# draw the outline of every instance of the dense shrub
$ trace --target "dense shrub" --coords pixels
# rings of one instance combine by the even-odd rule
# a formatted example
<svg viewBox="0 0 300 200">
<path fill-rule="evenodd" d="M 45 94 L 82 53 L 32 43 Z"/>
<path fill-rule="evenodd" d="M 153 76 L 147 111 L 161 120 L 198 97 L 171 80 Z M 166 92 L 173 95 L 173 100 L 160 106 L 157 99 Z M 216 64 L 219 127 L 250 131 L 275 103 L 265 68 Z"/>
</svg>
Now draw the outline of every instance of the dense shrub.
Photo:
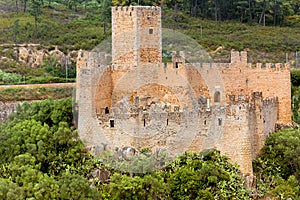
<svg viewBox="0 0 300 200">
<path fill-rule="evenodd" d="M 3 101 L 12 101 L 33 100 L 40 100 L 50 98 L 56 99 L 70 97 L 74 94 L 73 93 L 74 88 L 72 87 L 65 87 L 51 88 L 39 87 L 37 88 L 11 88 L 0 90 L 0 99 Z"/>
<path fill-rule="evenodd" d="M 253 162 L 254 167 L 254 171 L 257 177 L 259 195 L 262 196 L 266 194 L 270 194 L 277 197 L 279 196 L 283 199 L 289 198 L 296 199 L 300 196 L 300 156 L 299 158 L 300 150 L 300 132 L 298 128 L 295 128 L 274 133 L 268 138 L 260 156 Z"/>
<path fill-rule="evenodd" d="M 1 70 L 0 71 L 0 82 L 3 82 L 5 84 L 16 84 L 21 83 L 22 79 L 22 76 L 18 74 L 14 73 L 7 73 Z"/>
</svg>

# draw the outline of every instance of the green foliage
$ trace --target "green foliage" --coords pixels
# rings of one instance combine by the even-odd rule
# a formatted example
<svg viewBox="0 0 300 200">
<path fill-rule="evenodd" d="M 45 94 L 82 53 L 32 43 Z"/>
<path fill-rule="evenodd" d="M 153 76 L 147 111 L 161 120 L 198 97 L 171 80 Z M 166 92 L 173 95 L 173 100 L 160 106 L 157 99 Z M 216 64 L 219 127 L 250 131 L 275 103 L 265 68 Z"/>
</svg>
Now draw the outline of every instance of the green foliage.
<svg viewBox="0 0 300 200">
<path fill-rule="evenodd" d="M 290 71 L 291 75 L 291 82 L 293 86 L 299 87 L 300 85 L 300 70 L 294 69 Z"/>
<path fill-rule="evenodd" d="M 10 115 L 9 118 L 12 121 L 16 121 L 21 122 L 25 119 L 38 121 L 42 123 L 45 123 L 51 126 L 56 125 L 57 125 L 61 122 L 65 122 L 69 124 L 72 124 L 72 100 L 71 98 L 67 98 L 65 99 L 53 100 L 49 99 L 42 101 L 33 102 L 31 103 L 25 102 L 20 106 L 18 107 L 16 112 Z"/>
<path fill-rule="evenodd" d="M 0 83 L 3 82 L 5 84 L 16 84 L 21 83 L 22 79 L 22 76 L 18 74 L 14 73 L 7 73 L 1 70 L 0 71 Z"/>
<path fill-rule="evenodd" d="M 168 173 L 166 178 L 170 186 L 171 191 L 170 196 L 174 199 L 245 199 L 249 199 L 248 191 L 245 188 L 237 167 L 229 163 L 227 159 L 215 150 L 208 150 L 199 154 L 193 153 L 186 153 L 178 158 L 166 169 Z"/>
<path fill-rule="evenodd" d="M 117 173 L 114 169 L 109 169 L 109 177 L 105 180 L 90 174 L 94 169 L 103 169 L 103 164 L 97 159 L 85 153 L 84 146 L 78 137 L 77 132 L 72 126 L 72 102 L 70 98 L 60 100 L 48 100 L 24 104 L 18 108 L 16 113 L 10 116 L 9 121 L 5 124 L 0 124 L 0 199 L 7 199 L 249 199 L 249 191 L 245 189 L 239 170 L 216 150 L 207 150 L 200 153 L 185 153 L 177 158 L 162 169 L 151 172 L 138 174 L 121 172 Z M 262 153 L 254 162 L 254 168 L 257 179 L 257 191 L 260 198 L 267 195 L 283 199 L 291 198 L 296 200 L 299 196 L 300 163 L 299 158 L 300 132 L 296 129 L 291 129 L 272 134 L 267 141 Z M 144 149 L 142 154 L 150 154 L 149 149 Z"/>
<path fill-rule="evenodd" d="M 54 77 L 66 78 L 66 73 L 67 73 L 67 77 L 70 78 L 76 78 L 76 63 L 72 61 L 67 65 L 67 69 L 66 68 L 66 66 L 63 66 L 58 62 L 56 57 L 54 56 L 50 56 L 50 57 L 46 59 L 42 67 L 46 69 L 44 70 Z M 67 72 L 65 71 L 67 70 Z"/>
<path fill-rule="evenodd" d="M 74 88 L 72 87 L 60 87 L 54 88 L 38 87 L 36 88 L 11 88 L 0 90 L 0 99 L 3 101 L 12 101 L 33 100 L 40 100 L 50 98 L 56 99 L 70 97 L 74 94 L 73 93 Z"/>
<path fill-rule="evenodd" d="M 292 105 L 293 121 L 297 122 L 298 124 L 300 121 L 299 117 L 300 99 L 300 87 L 300 70 L 294 69 L 292 70 L 291 71 L 291 81 L 292 85 L 291 89 L 292 101 Z"/>
<path fill-rule="evenodd" d="M 166 162 L 168 158 L 166 153 L 160 153 L 155 155 L 151 153 L 151 150 L 146 148 L 141 151 L 141 153 L 137 154 L 137 152 L 134 156 L 130 156 L 129 155 L 130 159 L 116 159 L 117 155 L 115 153 L 108 151 L 101 152 L 97 155 L 96 155 L 99 160 L 104 163 L 105 163 L 106 167 L 112 168 L 116 170 L 116 171 L 128 173 L 133 174 L 143 174 L 151 171 L 158 170 L 162 167 L 161 164 L 162 162 Z"/>
<path fill-rule="evenodd" d="M 299 197 L 300 193 L 299 187 L 300 179 L 300 159 L 298 155 L 300 154 L 300 133 L 298 129 L 290 129 L 274 133 L 267 139 L 266 144 L 263 149 L 260 156 L 253 162 L 255 172 L 258 179 L 257 183 L 258 187 L 259 194 L 262 196 L 267 193 L 269 193 L 275 196 L 280 196 L 284 199 L 288 197 L 294 198 Z"/>
<path fill-rule="evenodd" d="M 149 174 L 142 177 L 138 176 L 130 177 L 126 175 L 123 175 L 116 173 L 111 177 L 111 182 L 109 186 L 110 190 L 110 199 L 131 199 L 135 200 L 144 199 L 167 199 L 167 195 L 169 189 L 164 181 L 164 179 L 160 174 L 156 173 Z"/>
<path fill-rule="evenodd" d="M 67 174 L 62 175 L 59 180 L 58 183 L 60 190 L 60 199 L 99 199 L 100 195 L 96 189 L 90 188 L 89 184 L 84 177 L 81 176 L 77 174 L 71 174 L 65 173 Z"/>
<path fill-rule="evenodd" d="M 71 99 L 56 100 L 49 100 L 29 104 L 25 103 L 19 107 L 16 114 L 12 115 L 9 122 L 1 125 L 0 134 L 0 153 L 1 157 L 0 162 L 0 199 L 99 199 L 99 194 L 96 189 L 91 188 L 86 178 L 81 176 L 92 168 L 84 166 L 89 162 L 84 152 L 83 145 L 78 138 L 77 132 L 72 126 L 72 108 Z M 89 166 L 94 166 L 90 163 Z"/>
</svg>

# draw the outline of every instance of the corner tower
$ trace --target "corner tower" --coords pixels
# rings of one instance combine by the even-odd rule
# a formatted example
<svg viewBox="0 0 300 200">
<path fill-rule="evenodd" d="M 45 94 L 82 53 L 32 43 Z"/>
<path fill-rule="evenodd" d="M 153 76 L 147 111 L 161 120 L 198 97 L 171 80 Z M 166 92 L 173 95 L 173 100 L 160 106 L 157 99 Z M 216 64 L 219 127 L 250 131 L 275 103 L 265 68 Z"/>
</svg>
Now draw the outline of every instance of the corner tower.
<svg viewBox="0 0 300 200">
<path fill-rule="evenodd" d="M 132 6 L 128 7 L 112 7 L 112 64 L 115 66 L 130 67 L 138 66 L 142 64 L 160 64 L 162 60 L 162 50 L 161 27 L 161 11 L 160 7 L 140 6 Z"/>
</svg>

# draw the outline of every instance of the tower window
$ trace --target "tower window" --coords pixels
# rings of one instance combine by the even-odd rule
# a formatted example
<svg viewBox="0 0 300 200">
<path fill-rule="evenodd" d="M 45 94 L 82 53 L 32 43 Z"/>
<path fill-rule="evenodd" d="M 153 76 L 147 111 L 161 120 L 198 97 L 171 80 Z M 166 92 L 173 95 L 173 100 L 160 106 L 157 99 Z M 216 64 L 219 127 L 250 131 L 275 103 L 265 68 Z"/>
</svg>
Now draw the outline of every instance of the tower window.
<svg viewBox="0 0 300 200">
<path fill-rule="evenodd" d="M 151 29 L 153 28 L 149 29 L 149 34 L 153 34 L 153 29 Z"/>
<path fill-rule="evenodd" d="M 113 128 L 114 128 L 114 120 L 112 118 L 110 121 L 110 127 Z"/>
<path fill-rule="evenodd" d="M 220 117 L 218 120 L 218 125 L 221 126 L 222 124 L 222 119 Z"/>
<path fill-rule="evenodd" d="M 105 114 L 109 114 L 109 110 L 107 106 L 105 109 Z"/>
<path fill-rule="evenodd" d="M 220 101 L 220 93 L 218 90 L 216 93 L 215 91 L 214 97 L 214 101 L 215 103 L 219 103 Z"/>
<path fill-rule="evenodd" d="M 146 125 L 146 120 L 144 118 L 144 128 Z"/>
</svg>

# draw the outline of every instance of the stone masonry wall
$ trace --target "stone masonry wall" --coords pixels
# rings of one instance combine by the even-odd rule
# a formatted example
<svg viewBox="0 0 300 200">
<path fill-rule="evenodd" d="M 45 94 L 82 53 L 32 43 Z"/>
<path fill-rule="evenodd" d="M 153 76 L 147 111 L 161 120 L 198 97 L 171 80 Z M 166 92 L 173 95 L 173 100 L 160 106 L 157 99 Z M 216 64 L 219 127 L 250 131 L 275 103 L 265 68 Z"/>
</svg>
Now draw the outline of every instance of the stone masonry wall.
<svg viewBox="0 0 300 200">
<path fill-rule="evenodd" d="M 172 155 L 186 151 L 200 151 L 207 148 L 215 148 L 228 155 L 230 159 L 240 165 L 243 174 L 252 174 L 252 160 L 259 152 L 263 146 L 266 138 L 275 128 L 275 123 L 291 124 L 290 93 L 290 73 L 288 65 L 274 64 L 266 64 L 264 69 L 260 63 L 255 66 L 247 62 L 247 52 L 231 52 L 231 63 L 185 63 L 184 52 L 172 56 L 172 63 L 161 63 L 161 30 L 160 7 L 112 7 L 112 65 L 102 65 L 95 53 L 83 53 L 77 64 L 80 71 L 77 84 L 79 113 L 79 134 L 87 146 L 96 146 L 102 144 L 110 144 L 118 147 L 131 146 L 135 148 L 149 148 L 153 150 L 165 150 Z"/>
<path fill-rule="evenodd" d="M 243 94 L 251 96 L 252 92 L 262 92 L 263 98 L 278 97 L 278 101 L 279 105 L 277 123 L 290 124 L 291 122 L 291 107 L 290 109 L 291 101 L 290 76 L 289 65 L 275 64 L 267 63 L 265 68 L 261 68 L 262 64 L 258 63 L 256 67 L 252 67 L 252 64 L 248 63 L 246 65 L 246 54 L 247 53 L 243 52 L 244 60 L 243 62 L 236 62 L 237 57 L 236 53 L 233 53 L 234 56 L 230 64 L 224 64 L 220 65 L 220 70 L 223 82 L 225 85 L 227 98 L 227 102 L 229 102 L 228 95 L 233 94 L 237 95 L 239 94 Z M 241 59 L 240 57 L 237 58 Z"/>
<path fill-rule="evenodd" d="M 153 63 L 161 63 L 161 51 L 162 53 L 161 44 L 161 11 L 159 7 L 136 6 L 132 7 L 112 7 L 112 55 L 113 65 L 120 66 L 138 66 L 140 62 Z"/>
</svg>

